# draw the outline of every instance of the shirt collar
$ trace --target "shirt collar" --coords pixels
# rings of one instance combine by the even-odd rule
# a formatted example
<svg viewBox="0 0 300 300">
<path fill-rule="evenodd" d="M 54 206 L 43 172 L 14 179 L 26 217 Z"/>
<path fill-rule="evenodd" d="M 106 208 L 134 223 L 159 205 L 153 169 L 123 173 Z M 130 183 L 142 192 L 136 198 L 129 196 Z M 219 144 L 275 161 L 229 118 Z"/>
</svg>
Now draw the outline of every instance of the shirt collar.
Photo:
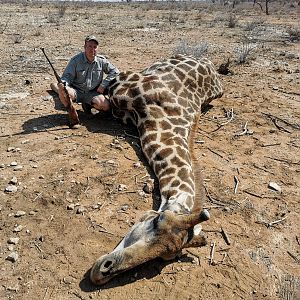
<svg viewBox="0 0 300 300">
<path fill-rule="evenodd" d="M 84 62 L 86 63 L 90 63 L 85 54 L 85 52 L 82 52 L 84 58 Z M 96 55 L 94 59 L 92 62 L 93 64 L 96 60 Z"/>
</svg>

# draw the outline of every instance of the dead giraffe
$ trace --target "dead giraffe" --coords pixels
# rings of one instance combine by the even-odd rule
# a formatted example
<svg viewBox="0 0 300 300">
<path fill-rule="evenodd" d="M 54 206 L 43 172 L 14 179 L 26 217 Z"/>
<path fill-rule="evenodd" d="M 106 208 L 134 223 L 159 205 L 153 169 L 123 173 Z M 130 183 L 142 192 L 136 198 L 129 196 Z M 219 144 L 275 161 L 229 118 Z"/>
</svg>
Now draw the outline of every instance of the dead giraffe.
<svg viewBox="0 0 300 300">
<path fill-rule="evenodd" d="M 136 126 L 139 133 L 142 149 L 159 182 L 161 204 L 158 211 L 150 210 L 137 222 L 114 250 L 110 253 L 102 256 L 96 261 L 91 270 L 90 277 L 92 282 L 99 285 L 103 284 L 118 274 L 157 257 L 172 259 L 184 248 L 206 245 L 206 240 L 202 232 L 199 223 L 209 219 L 208 211 L 202 210 L 201 205 L 205 196 L 203 189 L 200 169 L 193 155 L 194 134 L 196 129 L 201 108 L 214 99 L 222 96 L 223 90 L 217 74 L 212 63 L 206 59 L 198 60 L 192 57 L 178 55 L 162 62 L 158 62 L 140 73 L 125 72 L 119 75 L 110 85 L 110 100 L 114 115 L 126 122 L 130 119 Z"/>
</svg>

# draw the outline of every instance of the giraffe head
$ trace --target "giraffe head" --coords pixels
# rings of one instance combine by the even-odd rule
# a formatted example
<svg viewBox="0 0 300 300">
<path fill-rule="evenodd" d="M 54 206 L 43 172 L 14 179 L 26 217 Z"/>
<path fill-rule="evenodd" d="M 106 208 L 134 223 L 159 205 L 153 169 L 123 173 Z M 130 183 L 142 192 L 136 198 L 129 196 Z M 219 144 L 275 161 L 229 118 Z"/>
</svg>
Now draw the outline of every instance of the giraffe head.
<svg viewBox="0 0 300 300">
<path fill-rule="evenodd" d="M 104 284 L 117 275 L 143 263 L 158 257 L 168 260 L 175 258 L 183 248 L 204 246 L 207 244 L 206 239 L 201 230 L 200 223 L 209 219 L 209 215 L 208 211 L 204 210 L 200 213 L 186 214 L 178 214 L 169 210 L 159 212 L 151 210 L 145 213 L 141 219 L 133 226 L 131 230 L 111 253 L 101 256 L 95 263 L 92 268 L 90 274 L 91 281 L 95 284 L 100 285 Z"/>
</svg>

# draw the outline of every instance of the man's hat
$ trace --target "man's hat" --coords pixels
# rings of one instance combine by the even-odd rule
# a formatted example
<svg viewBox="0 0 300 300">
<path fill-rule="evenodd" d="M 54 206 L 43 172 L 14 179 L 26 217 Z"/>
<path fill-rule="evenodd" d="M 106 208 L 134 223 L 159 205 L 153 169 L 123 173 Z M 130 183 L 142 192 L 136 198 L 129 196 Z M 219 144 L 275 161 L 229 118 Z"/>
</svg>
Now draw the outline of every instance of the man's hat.
<svg viewBox="0 0 300 300">
<path fill-rule="evenodd" d="M 85 40 L 85 42 L 94 41 L 97 43 L 98 46 L 99 43 L 97 39 L 94 35 L 88 35 Z"/>
</svg>

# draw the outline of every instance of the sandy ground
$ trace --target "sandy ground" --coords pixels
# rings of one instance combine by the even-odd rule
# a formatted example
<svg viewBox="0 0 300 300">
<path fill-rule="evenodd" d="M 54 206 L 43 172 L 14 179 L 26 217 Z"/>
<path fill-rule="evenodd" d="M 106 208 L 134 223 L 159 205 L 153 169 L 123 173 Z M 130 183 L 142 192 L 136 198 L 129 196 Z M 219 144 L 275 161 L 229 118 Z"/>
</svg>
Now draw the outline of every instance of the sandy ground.
<svg viewBox="0 0 300 300">
<path fill-rule="evenodd" d="M 270 16 L 249 5 L 237 5 L 235 9 L 213 5 L 145 3 L 141 4 L 55 5 L 29 3 L 25 4 L 1 4 L 0 9 L 0 200 L 0 299 L 141 299 L 300 299 L 300 211 L 299 206 L 300 188 L 300 51 L 299 40 L 293 39 L 293 30 L 299 28 L 299 6 L 270 4 Z M 157 207 L 157 194 L 147 195 L 142 192 L 144 181 L 153 175 L 141 153 L 135 129 L 123 125 L 109 115 L 96 114 L 92 117 L 85 115 L 80 106 L 76 107 L 83 125 L 77 130 L 68 130 L 66 113 L 48 87 L 55 79 L 40 49 L 43 46 L 60 74 L 69 58 L 82 49 L 84 36 L 91 33 L 96 34 L 101 40 L 100 52 L 105 55 L 123 71 L 128 70 L 138 71 L 188 45 L 191 51 L 200 50 L 218 66 L 230 59 L 230 74 L 220 76 L 226 90 L 222 98 L 212 102 L 212 106 L 202 115 L 195 143 L 196 153 L 202 165 L 207 198 L 204 204 L 210 211 L 212 218 L 204 226 L 209 242 L 207 247 L 184 250 L 180 258 L 167 263 L 157 259 L 119 276 L 101 288 L 93 286 L 86 277 L 90 267 L 99 256 L 112 250 L 137 219 L 146 210 Z M 238 63 L 244 52 L 253 47 L 244 64 Z M 221 233 L 222 228 L 228 237 L 228 242 Z M 214 250 L 213 264 L 210 258 L 213 246 Z M 230 16 L 235 26 L 229 27 Z"/>
</svg>

